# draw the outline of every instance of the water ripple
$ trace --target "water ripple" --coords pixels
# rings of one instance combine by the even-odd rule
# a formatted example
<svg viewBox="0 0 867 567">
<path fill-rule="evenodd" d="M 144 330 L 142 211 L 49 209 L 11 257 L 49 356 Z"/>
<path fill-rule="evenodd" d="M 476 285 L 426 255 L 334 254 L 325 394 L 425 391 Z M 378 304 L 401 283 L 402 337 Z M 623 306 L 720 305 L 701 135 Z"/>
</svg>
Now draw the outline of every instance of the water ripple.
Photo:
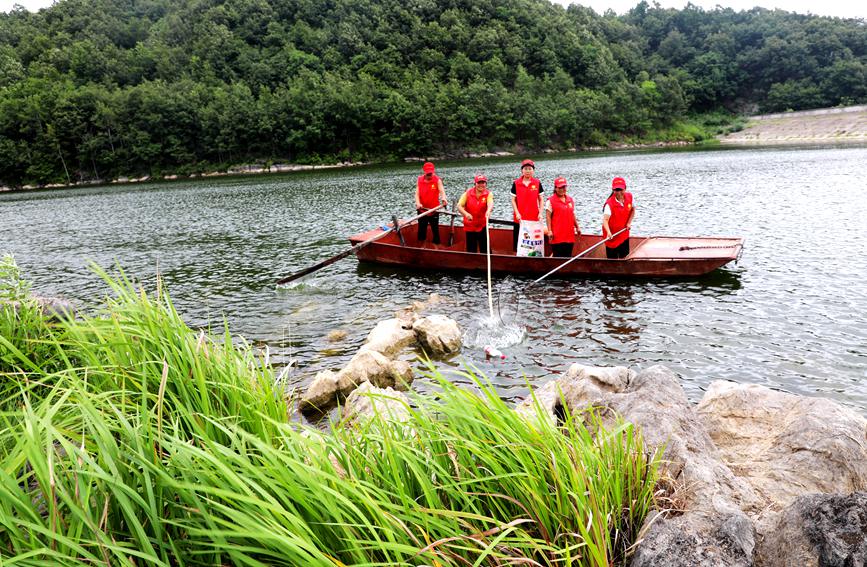
<svg viewBox="0 0 867 567">
<path fill-rule="evenodd" d="M 644 235 L 745 236 L 746 248 L 740 263 L 693 281 L 548 280 L 528 291 L 526 278 L 494 278 L 498 306 L 511 329 L 487 328 L 478 322 L 488 313 L 485 277 L 434 272 L 421 273 L 359 264 L 351 257 L 287 287 L 275 288 L 274 280 L 346 249 L 346 236 L 411 213 L 416 165 L 271 176 L 0 195 L 0 250 L 13 253 L 40 293 L 61 295 L 92 304 L 108 292 L 105 286 L 87 267 L 91 260 L 105 267 L 121 266 L 127 275 L 153 289 L 157 273 L 164 279 L 178 308 L 191 325 L 219 327 L 225 319 L 235 332 L 270 350 L 272 361 L 298 360 L 287 380 L 301 385 L 323 368 L 338 368 L 350 358 L 376 321 L 434 292 L 446 298 L 436 309 L 457 319 L 467 330 L 467 346 L 459 357 L 437 363 L 463 386 L 471 383 L 459 374 L 468 364 L 487 374 L 505 398 L 516 399 L 574 362 L 594 365 L 669 366 L 681 375 L 690 398 L 697 400 L 712 380 L 725 379 L 754 382 L 793 392 L 827 396 L 867 411 L 867 327 L 862 306 L 867 290 L 867 202 L 864 184 L 857 181 L 867 166 L 867 148 L 730 149 L 713 151 L 626 152 L 585 156 L 550 156 L 538 159 L 538 174 L 548 189 L 554 176 L 566 175 L 583 231 L 598 232 L 602 205 L 612 176 L 624 176 L 636 200 L 635 233 Z M 507 186 L 518 173 L 517 159 L 437 164 L 452 202 L 467 187 L 474 172 L 485 171 L 495 196 L 495 217 L 509 217 Z M 486 360 L 481 347 L 491 343 L 507 353 L 506 360 Z M 335 342 L 327 336 L 334 328 L 347 331 L 346 339 Z"/>
</svg>

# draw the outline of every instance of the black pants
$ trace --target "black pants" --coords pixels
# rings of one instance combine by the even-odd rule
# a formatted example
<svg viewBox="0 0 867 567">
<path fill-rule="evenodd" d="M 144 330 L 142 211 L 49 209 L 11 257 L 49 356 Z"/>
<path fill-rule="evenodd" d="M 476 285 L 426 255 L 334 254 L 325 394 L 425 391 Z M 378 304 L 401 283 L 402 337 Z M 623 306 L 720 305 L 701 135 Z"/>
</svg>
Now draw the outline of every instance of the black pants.
<svg viewBox="0 0 867 567">
<path fill-rule="evenodd" d="M 467 252 L 474 252 L 487 253 L 487 239 L 486 232 L 484 229 L 476 232 L 465 232 L 466 242 L 466 248 Z"/>
<path fill-rule="evenodd" d="M 606 245 L 606 254 L 608 259 L 618 259 L 625 258 L 629 253 L 630 249 L 629 245 L 629 241 L 628 239 L 618 246 L 614 248 L 608 247 Z"/>
<path fill-rule="evenodd" d="M 555 257 L 571 257 L 573 251 L 574 243 L 563 243 L 551 244 L 552 255 Z"/>
<path fill-rule="evenodd" d="M 520 225 L 520 223 L 514 223 L 513 226 L 513 250 L 517 252 L 517 245 L 519 233 Z"/>
<path fill-rule="evenodd" d="M 418 223 L 418 241 L 423 243 L 426 239 L 426 230 L 429 225 L 432 233 L 432 242 L 435 244 L 440 244 L 439 223 L 439 214 L 435 213 L 419 218 Z"/>
</svg>

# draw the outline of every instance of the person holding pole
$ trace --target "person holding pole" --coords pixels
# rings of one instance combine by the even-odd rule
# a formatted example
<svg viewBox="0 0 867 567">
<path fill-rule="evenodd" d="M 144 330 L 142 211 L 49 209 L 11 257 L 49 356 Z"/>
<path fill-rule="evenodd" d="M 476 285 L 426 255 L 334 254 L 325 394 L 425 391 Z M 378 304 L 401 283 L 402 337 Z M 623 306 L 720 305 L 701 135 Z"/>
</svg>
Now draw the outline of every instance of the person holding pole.
<svg viewBox="0 0 867 567">
<path fill-rule="evenodd" d="M 547 226 L 546 233 L 549 237 L 553 257 L 571 257 L 576 239 L 576 235 L 580 235 L 580 228 L 574 210 L 574 201 L 567 193 L 567 180 L 562 176 L 554 179 L 554 194 L 545 203 L 545 207 Z"/>
<path fill-rule="evenodd" d="M 513 181 L 511 189 L 511 200 L 513 211 L 513 217 L 515 224 L 513 228 L 513 249 L 516 251 L 521 220 L 538 221 L 543 204 L 543 188 L 540 180 L 534 177 L 535 167 L 533 160 L 526 159 L 521 162 L 521 177 Z"/>
<path fill-rule="evenodd" d="M 418 177 L 415 199 L 417 213 L 436 208 L 441 204 L 448 205 L 442 181 L 435 173 L 435 165 L 431 162 L 425 162 L 423 166 L 423 174 Z M 433 213 L 418 219 L 418 241 L 421 243 L 426 241 L 426 233 L 429 225 L 432 235 L 432 241 L 434 245 L 440 245 L 439 222 L 439 213 Z"/>
<path fill-rule="evenodd" d="M 635 213 L 632 194 L 626 191 L 626 181 L 621 177 L 615 177 L 612 182 L 612 192 L 606 201 L 603 210 L 603 236 L 606 240 L 606 254 L 608 259 L 623 259 L 629 254 L 629 232 Z"/>
<path fill-rule="evenodd" d="M 463 217 L 463 221 L 467 252 L 473 252 L 487 253 L 487 236 L 486 229 L 493 207 L 493 196 L 487 188 L 487 177 L 480 174 L 474 177 L 474 186 L 467 190 L 460 198 L 457 205 L 457 209 Z"/>
</svg>

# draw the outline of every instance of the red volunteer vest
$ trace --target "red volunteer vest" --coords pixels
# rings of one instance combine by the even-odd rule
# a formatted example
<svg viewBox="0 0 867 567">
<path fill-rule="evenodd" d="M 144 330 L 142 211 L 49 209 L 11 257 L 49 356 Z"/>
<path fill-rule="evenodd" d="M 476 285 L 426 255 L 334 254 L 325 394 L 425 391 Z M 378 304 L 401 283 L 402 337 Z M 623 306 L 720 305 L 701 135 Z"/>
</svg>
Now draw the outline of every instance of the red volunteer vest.
<svg viewBox="0 0 867 567">
<path fill-rule="evenodd" d="M 633 199 L 631 193 L 624 191 L 624 202 L 620 203 L 612 193 L 606 202 L 612 212 L 608 222 L 612 235 L 626 227 L 627 222 L 633 209 Z M 629 238 L 629 230 L 626 231 L 606 242 L 606 246 L 610 248 L 615 248 L 621 244 Z"/>
<path fill-rule="evenodd" d="M 541 184 L 539 180 L 535 178 L 531 178 L 530 184 L 525 186 L 523 182 L 523 176 L 514 181 L 516 189 L 516 200 L 517 208 L 523 220 L 534 221 L 539 221 L 539 205 L 538 201 Z M 513 214 L 513 220 L 517 223 L 517 217 Z"/>
<path fill-rule="evenodd" d="M 419 194 L 419 198 L 422 206 L 429 209 L 437 207 L 440 203 L 439 196 L 439 182 L 440 178 L 434 174 L 429 181 L 425 179 L 424 175 L 418 176 L 417 185 Z"/>
<path fill-rule="evenodd" d="M 568 195 L 565 196 L 566 202 L 561 201 L 556 195 L 552 195 L 548 200 L 551 205 L 551 229 L 553 233 L 550 239 L 550 244 L 569 243 L 574 243 L 576 239 L 574 227 L 575 222 L 574 209 L 574 200 Z"/>
<path fill-rule="evenodd" d="M 466 193 L 466 202 L 464 206 L 465 210 L 473 216 L 473 220 L 471 222 L 464 216 L 463 223 L 465 232 L 477 232 L 485 229 L 485 216 L 487 211 L 490 192 L 485 190 L 480 197 L 477 197 L 475 188 L 470 188 Z"/>
</svg>

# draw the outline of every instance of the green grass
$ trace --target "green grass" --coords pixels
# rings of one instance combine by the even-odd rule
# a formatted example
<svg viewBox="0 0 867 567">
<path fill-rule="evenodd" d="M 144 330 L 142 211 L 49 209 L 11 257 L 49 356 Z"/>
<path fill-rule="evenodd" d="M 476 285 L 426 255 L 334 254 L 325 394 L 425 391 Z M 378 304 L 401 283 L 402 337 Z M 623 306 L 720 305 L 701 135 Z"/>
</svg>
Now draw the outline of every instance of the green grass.
<svg viewBox="0 0 867 567">
<path fill-rule="evenodd" d="M 124 279 L 104 276 L 114 295 L 99 314 L 52 324 L 28 320 L 15 325 L 41 325 L 39 339 L 18 334 L 15 347 L 5 334 L 15 313 L 1 311 L 4 404 L 0 408 L 0 555 L 3 565 L 68 564 L 147 565 L 622 565 L 653 500 L 657 460 L 645 450 L 640 433 L 626 422 L 605 430 L 590 412 L 581 418 L 569 416 L 562 425 L 528 422 L 507 406 L 483 380 L 477 380 L 481 396 L 455 387 L 431 369 L 430 379 L 439 381 L 438 396 L 414 397 L 410 421 L 402 426 L 380 417 L 359 424 L 335 423 L 328 434 L 291 422 L 283 392 L 274 386 L 274 373 L 252 349 L 229 336 L 194 332 L 185 325 L 163 290 L 149 297 Z"/>
</svg>

